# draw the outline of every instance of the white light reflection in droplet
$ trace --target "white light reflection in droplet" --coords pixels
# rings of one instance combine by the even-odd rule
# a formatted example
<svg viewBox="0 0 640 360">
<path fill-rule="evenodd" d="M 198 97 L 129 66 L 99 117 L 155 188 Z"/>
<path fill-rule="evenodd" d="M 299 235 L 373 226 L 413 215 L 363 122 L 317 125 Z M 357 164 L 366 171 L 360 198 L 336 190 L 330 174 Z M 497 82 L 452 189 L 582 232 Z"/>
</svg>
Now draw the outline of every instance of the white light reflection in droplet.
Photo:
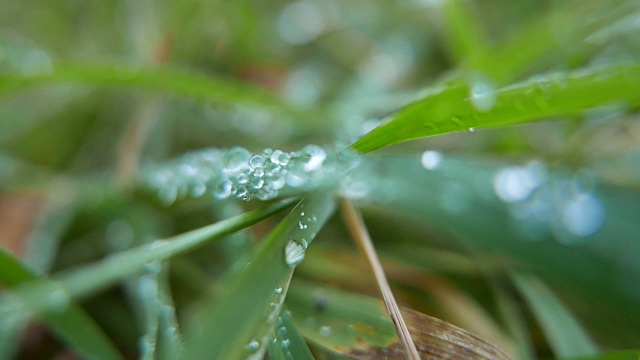
<svg viewBox="0 0 640 360">
<path fill-rule="evenodd" d="M 544 180 L 544 175 L 533 166 L 525 167 L 509 167 L 501 170 L 494 178 L 493 184 L 496 195 L 502 200 L 508 203 L 518 202 L 527 199 L 537 187 L 541 185 Z"/>
<path fill-rule="evenodd" d="M 440 152 L 434 151 L 425 151 L 421 156 L 421 163 L 424 168 L 428 170 L 433 170 L 437 168 L 440 164 L 442 160 L 442 155 Z"/>
<path fill-rule="evenodd" d="M 605 218 L 605 209 L 599 200 L 592 194 L 587 194 L 574 197 L 566 203 L 562 211 L 562 222 L 569 233 L 579 237 L 584 237 L 592 235 L 598 231 L 603 225 Z"/>
</svg>

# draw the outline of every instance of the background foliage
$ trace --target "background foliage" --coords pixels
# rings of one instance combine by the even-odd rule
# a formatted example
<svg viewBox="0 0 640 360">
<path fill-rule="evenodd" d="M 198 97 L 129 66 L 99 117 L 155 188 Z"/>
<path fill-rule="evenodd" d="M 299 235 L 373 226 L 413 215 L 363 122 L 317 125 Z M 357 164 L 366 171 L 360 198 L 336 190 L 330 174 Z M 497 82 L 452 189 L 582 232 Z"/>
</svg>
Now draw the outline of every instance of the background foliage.
<svg viewBox="0 0 640 360">
<path fill-rule="evenodd" d="M 640 344 L 640 123 L 637 110 L 640 99 L 640 3 L 632 0 L 518 1 L 470 0 L 352 1 L 84 1 L 0 1 L 0 359 L 253 358 L 285 359 L 403 357 L 395 330 L 379 300 L 378 288 L 347 231 L 335 204 L 340 196 L 358 204 L 423 358 L 437 354 L 441 329 L 464 345 L 476 339 L 427 315 L 450 322 L 489 342 L 512 358 L 638 359 Z M 458 356 L 499 357 L 500 352 L 468 353 L 461 346 Z M 251 164 L 249 154 L 265 155 Z"/>
</svg>

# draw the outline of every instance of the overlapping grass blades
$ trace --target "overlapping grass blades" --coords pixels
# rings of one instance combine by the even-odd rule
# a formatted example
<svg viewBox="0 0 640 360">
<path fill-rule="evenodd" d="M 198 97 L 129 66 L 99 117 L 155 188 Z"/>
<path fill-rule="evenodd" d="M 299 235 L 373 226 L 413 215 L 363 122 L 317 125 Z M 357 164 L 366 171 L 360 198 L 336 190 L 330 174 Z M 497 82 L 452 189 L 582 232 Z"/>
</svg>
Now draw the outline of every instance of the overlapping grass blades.
<svg viewBox="0 0 640 360">
<path fill-rule="evenodd" d="M 207 298 L 187 327 L 185 337 L 186 357 L 196 359 L 261 359 L 268 347 L 273 329 L 277 322 L 295 265 L 303 259 L 306 248 L 332 213 L 335 206 L 333 195 L 316 193 L 302 200 L 248 257 L 245 267 L 225 278 L 221 286 L 221 295 L 217 298 Z"/>
<path fill-rule="evenodd" d="M 583 69 L 571 72 L 552 74 L 536 77 L 526 82 L 494 90 L 490 80 L 480 80 L 476 83 L 456 80 L 443 90 L 411 104 L 402 109 L 387 122 L 364 136 L 352 145 L 355 150 L 366 153 L 389 145 L 414 139 L 453 132 L 519 124 L 557 117 L 570 117 L 579 115 L 592 108 L 613 103 L 620 103 L 628 107 L 634 107 L 640 103 L 640 90 L 637 85 L 640 81 L 640 65 L 631 65 Z"/>
<path fill-rule="evenodd" d="M 46 309 L 37 308 L 36 304 L 33 309 L 41 320 L 79 353 L 89 358 L 102 359 L 123 359 L 117 348 L 101 329 L 95 323 L 91 317 L 78 305 L 74 302 L 63 298 L 62 302 L 68 302 L 59 309 L 52 308 Z M 12 288 L 34 281 L 38 281 L 38 277 L 15 257 L 0 248 L 0 281 L 8 287 Z M 50 293 L 59 294 L 63 297 L 67 296 L 59 285 L 51 281 L 45 280 L 39 280 L 42 288 Z M 20 296 L 20 291 L 14 295 L 31 308 L 33 302 L 37 304 L 37 300 L 29 296 Z M 0 344 L 1 348 L 10 348 L 13 344 Z M 13 317 L 16 314 L 8 314 Z"/>
</svg>

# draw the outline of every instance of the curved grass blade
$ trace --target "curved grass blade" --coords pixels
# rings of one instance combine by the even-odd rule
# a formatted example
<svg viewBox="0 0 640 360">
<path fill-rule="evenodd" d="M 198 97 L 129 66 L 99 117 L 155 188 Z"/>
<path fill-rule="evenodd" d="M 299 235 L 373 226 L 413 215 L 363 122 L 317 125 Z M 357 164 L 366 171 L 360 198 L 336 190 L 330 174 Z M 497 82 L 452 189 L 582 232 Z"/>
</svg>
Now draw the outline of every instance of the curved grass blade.
<svg viewBox="0 0 640 360">
<path fill-rule="evenodd" d="M 205 301 L 197 310 L 191 324 L 186 333 L 185 351 L 190 359 L 260 359 L 266 351 L 270 337 L 278 317 L 295 267 L 304 257 L 305 249 L 332 213 L 335 206 L 333 198 L 330 194 L 315 193 L 301 201 L 249 256 L 245 267 L 229 275 L 222 286 L 223 292 L 217 299 Z"/>
<path fill-rule="evenodd" d="M 205 75 L 190 71 L 169 67 L 145 68 L 117 65 L 89 65 L 63 64 L 55 66 L 50 72 L 28 75 L 6 74 L 0 75 L 0 95 L 14 92 L 28 88 L 53 83 L 76 83 L 103 86 L 119 86 L 131 87 L 154 91 L 169 92 L 181 95 L 206 99 L 212 99 L 230 103 L 240 102 L 266 106 L 273 106 L 286 110 L 284 103 L 271 94 L 261 89 L 230 79 L 217 78 L 211 75 Z"/>
<path fill-rule="evenodd" d="M 331 353 L 355 359 L 372 359 L 376 358 L 395 359 L 404 359 L 404 352 L 394 326 L 387 314 L 384 304 L 380 301 L 361 295 L 324 287 L 319 287 L 296 281 L 291 288 L 287 304 L 293 313 L 304 336 L 312 343 Z M 468 332 L 442 321 L 406 308 L 401 309 L 421 357 L 427 359 L 455 358 L 474 359 L 510 359 L 503 352 Z"/>
<path fill-rule="evenodd" d="M 513 272 L 511 275 L 516 286 L 529 305 L 543 330 L 543 332 L 553 351 L 555 356 L 565 358 L 589 355 L 594 355 L 598 353 L 597 347 L 590 338 L 583 328 L 570 312 L 545 284 L 534 276 L 520 273 Z"/>
<path fill-rule="evenodd" d="M 43 280 L 34 280 L 14 290 L 19 297 L 30 300 L 29 306 L 30 310 L 42 310 L 50 308 L 54 304 L 58 304 L 62 295 L 64 300 L 69 297 L 78 298 L 89 295 L 141 271 L 151 262 L 164 260 L 192 250 L 198 247 L 254 224 L 293 204 L 294 199 L 286 199 L 257 210 L 170 238 L 163 240 L 157 240 L 149 244 L 111 256 L 102 261 L 52 277 L 53 281 Z M 17 311 L 26 311 L 16 298 L 0 297 L 0 316 Z M 57 284 L 54 290 L 50 284 Z"/>
<path fill-rule="evenodd" d="M 382 125 L 365 135 L 351 146 L 354 150 L 365 153 L 385 146 L 418 138 L 453 132 L 526 123 L 554 117 L 576 116 L 589 109 L 619 101 L 633 107 L 640 103 L 640 65 L 627 66 L 585 69 L 565 74 L 557 74 L 534 78 L 529 81 L 500 89 L 495 93 L 488 89 L 481 94 L 472 94 L 474 90 L 466 83 L 459 81 L 443 91 L 413 103 L 398 112 L 389 122 Z"/>
<path fill-rule="evenodd" d="M 562 192 L 564 184 L 568 184 L 575 174 L 543 168 L 545 179 L 527 198 L 517 202 L 506 202 L 496 195 L 498 182 L 503 174 L 513 170 L 538 172 L 536 167 L 495 164 L 495 159 L 472 159 L 445 155 L 436 169 L 426 171 L 417 156 L 381 157 L 376 166 L 384 182 L 371 181 L 371 203 L 385 205 L 365 208 L 372 219 L 382 221 L 394 215 L 406 227 L 428 227 L 432 232 L 444 235 L 489 258 L 492 264 L 504 266 L 526 267 L 550 284 L 564 289 L 569 301 L 581 303 L 581 320 L 589 322 L 589 328 L 603 344 L 627 344 L 632 347 L 640 330 L 640 314 L 637 310 L 637 295 L 635 291 L 640 275 L 636 265 L 640 247 L 633 235 L 640 232 L 640 225 L 636 220 L 640 213 L 640 198 L 636 192 L 604 183 L 597 183 L 595 192 L 589 196 L 606 211 L 600 227 L 593 234 L 570 234 L 560 211 L 575 199 L 569 191 Z M 532 217 L 521 218 L 522 210 L 545 203 L 545 218 Z M 393 197 L 385 196 L 389 182 L 394 184 Z M 566 194 L 559 198 L 549 194 Z"/>
<path fill-rule="evenodd" d="M 483 55 L 489 48 L 489 42 L 477 15 L 473 13 L 472 2 L 465 0 L 452 0 L 443 3 L 445 29 L 448 36 L 448 41 L 452 54 L 457 62 L 466 68 L 477 69 L 481 67 L 479 63 Z"/>
<path fill-rule="evenodd" d="M 186 333 L 185 351 L 189 359 L 261 359 L 264 354 L 281 309 L 295 267 L 304 257 L 305 249 L 332 213 L 335 206 L 332 195 L 316 193 L 302 200 L 250 255 L 245 267 L 227 277 L 221 287 L 223 291 L 218 298 L 207 301 L 200 307 L 199 315 L 195 317 Z"/>
<path fill-rule="evenodd" d="M 75 349 L 79 353 L 88 358 L 103 359 L 122 359 L 122 356 L 112 342 L 81 307 L 74 303 L 65 303 L 61 310 L 52 308 L 51 310 L 35 309 L 42 321 Z M 14 287 L 22 283 L 36 280 L 37 276 L 17 259 L 0 248 L 0 281 L 10 287 Z M 64 297 L 64 290 L 58 285 L 53 282 L 45 280 L 40 280 L 43 287 L 56 294 L 60 294 Z M 28 305 L 38 301 L 17 293 L 10 295 L 15 296 Z M 63 298 L 63 302 L 69 302 L 67 298 Z M 3 317 L 2 323 L 7 318 Z M 6 344 L 0 344 L 3 348 Z"/>
<path fill-rule="evenodd" d="M 305 341 L 294 322 L 290 313 L 284 305 L 274 329 L 274 334 L 268 350 L 269 359 L 274 360 L 287 360 L 291 359 L 300 360 L 313 360 L 314 358 L 309 349 Z"/>
</svg>

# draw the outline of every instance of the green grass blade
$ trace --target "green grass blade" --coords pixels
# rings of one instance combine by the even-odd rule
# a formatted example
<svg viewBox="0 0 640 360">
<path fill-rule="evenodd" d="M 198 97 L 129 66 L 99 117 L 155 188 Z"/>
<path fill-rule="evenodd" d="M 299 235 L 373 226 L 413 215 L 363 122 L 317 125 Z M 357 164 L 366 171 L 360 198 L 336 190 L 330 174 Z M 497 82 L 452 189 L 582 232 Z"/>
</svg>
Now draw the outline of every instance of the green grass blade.
<svg viewBox="0 0 640 360">
<path fill-rule="evenodd" d="M 314 358 L 298 328 L 293 321 L 291 314 L 284 305 L 274 329 L 274 334 L 272 341 L 269 345 L 268 353 L 271 360 L 282 359 L 309 360 L 313 360 Z"/>
<path fill-rule="evenodd" d="M 332 213 L 335 206 L 333 196 L 316 193 L 299 203 L 291 212 L 250 255 L 246 266 L 242 269 L 226 278 L 222 286 L 223 292 L 218 298 L 204 302 L 191 324 L 186 333 L 186 352 L 189 359 L 228 359 L 261 358 L 266 350 L 282 306 L 295 265 L 302 259 L 305 247 L 310 243 Z"/>
<path fill-rule="evenodd" d="M 500 89 L 494 93 L 489 91 L 482 100 L 483 111 L 474 106 L 469 85 L 459 82 L 445 90 L 409 105 L 400 111 L 387 123 L 380 126 L 364 136 L 351 146 L 356 150 L 362 152 L 369 152 L 385 146 L 418 138 L 479 128 L 486 128 L 519 124 L 555 117 L 574 116 L 592 108 L 616 102 L 623 102 L 630 106 L 640 104 L 640 65 L 608 67 L 581 70 L 570 73 L 550 75 Z"/>
<path fill-rule="evenodd" d="M 283 102 L 273 95 L 259 88 L 254 87 L 236 80 L 219 78 L 212 76 L 170 67 L 143 68 L 118 65 L 89 65 L 64 64 L 56 66 L 49 72 L 30 75 L 0 74 L 0 95 L 14 93 L 21 90 L 41 85 L 57 83 L 73 83 L 115 87 L 130 87 L 153 91 L 169 92 L 185 96 L 222 101 L 232 103 L 238 102 L 277 107 L 287 109 Z"/>
<path fill-rule="evenodd" d="M 404 352 L 393 323 L 387 312 L 383 302 L 366 296 L 335 289 L 310 285 L 309 283 L 295 282 L 290 291 L 290 297 L 287 302 L 303 334 L 310 344 L 317 345 L 324 351 L 333 355 L 337 354 L 357 359 L 402 358 Z M 466 332 L 441 320 L 407 309 L 402 308 L 403 315 L 422 358 L 509 359 L 506 355 L 493 346 Z"/>
<path fill-rule="evenodd" d="M 445 20 L 444 23 L 449 45 L 452 53 L 456 61 L 466 68 L 473 70 L 478 70 L 480 66 L 479 62 L 486 50 L 489 50 L 489 42 L 477 15 L 475 14 L 472 2 L 467 0 L 452 0 L 443 3 Z"/>
<path fill-rule="evenodd" d="M 517 273 L 513 272 L 512 276 L 514 283 L 529 305 L 543 330 L 546 338 L 557 357 L 573 357 L 597 354 L 598 349 L 584 329 L 570 312 L 546 285 L 542 281 L 531 275 Z"/>
<path fill-rule="evenodd" d="M 137 273 L 143 270 L 150 263 L 154 261 L 161 261 L 186 252 L 254 224 L 293 204 L 294 200 L 287 199 L 254 211 L 170 238 L 163 240 L 157 240 L 149 244 L 111 256 L 100 262 L 53 277 L 52 281 L 36 280 L 22 286 L 15 291 L 21 298 L 29 300 L 30 309 L 35 310 L 49 309 L 60 300 L 60 292 L 52 289 L 50 284 L 54 283 L 59 285 L 63 295 L 76 298 L 89 295 Z M 0 315 L 20 310 L 26 311 L 14 298 L 0 297 Z"/>
<path fill-rule="evenodd" d="M 53 282 L 41 279 L 41 285 L 51 293 L 61 297 L 62 302 L 67 302 L 59 309 L 52 309 L 45 311 L 41 309 L 35 309 L 42 321 L 75 349 L 79 353 L 89 358 L 102 359 L 122 359 L 121 355 L 113 343 L 95 323 L 91 317 L 78 305 L 69 301 L 63 289 Z M 19 261 L 0 247 L 0 280 L 10 288 L 26 282 L 37 280 L 36 275 Z M 21 296 L 18 292 L 16 296 L 29 306 L 34 303 L 33 299 Z M 9 314 L 10 319 L 16 314 Z M 6 317 L 2 316 L 2 323 Z"/>
</svg>

